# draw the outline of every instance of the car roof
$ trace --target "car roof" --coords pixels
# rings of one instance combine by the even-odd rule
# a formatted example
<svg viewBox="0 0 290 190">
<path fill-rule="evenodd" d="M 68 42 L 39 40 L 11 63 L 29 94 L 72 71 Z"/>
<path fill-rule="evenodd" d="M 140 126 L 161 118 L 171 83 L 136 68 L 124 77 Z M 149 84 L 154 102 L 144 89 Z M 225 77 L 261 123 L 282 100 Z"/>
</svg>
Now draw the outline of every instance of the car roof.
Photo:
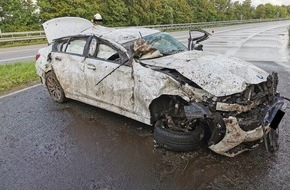
<svg viewBox="0 0 290 190">
<path fill-rule="evenodd" d="M 141 37 L 147 36 L 153 34 L 161 32 L 159 30 L 144 28 L 131 27 L 123 28 L 113 28 L 97 25 L 83 31 L 81 34 L 88 35 L 94 34 L 94 35 L 107 39 L 112 40 L 120 44 L 123 44 L 137 39 Z"/>
<path fill-rule="evenodd" d="M 160 32 L 159 30 L 144 28 L 132 27 L 120 28 L 116 28 L 106 27 L 99 25 L 94 25 L 88 20 L 83 18 L 75 17 L 59 17 L 50 20 L 42 24 L 49 44 L 54 40 L 59 39 L 66 37 L 80 35 L 95 35 L 111 41 L 113 41 L 119 44 L 123 44 L 136 39 L 152 34 Z"/>
</svg>

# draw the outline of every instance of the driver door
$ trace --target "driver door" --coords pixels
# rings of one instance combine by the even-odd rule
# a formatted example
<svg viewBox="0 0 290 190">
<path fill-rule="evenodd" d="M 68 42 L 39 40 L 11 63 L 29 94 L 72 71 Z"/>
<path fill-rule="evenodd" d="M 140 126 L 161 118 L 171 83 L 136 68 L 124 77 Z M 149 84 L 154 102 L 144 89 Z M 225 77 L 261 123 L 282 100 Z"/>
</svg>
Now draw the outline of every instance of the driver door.
<svg viewBox="0 0 290 190">
<path fill-rule="evenodd" d="M 134 88 L 134 80 L 132 76 L 132 67 L 124 65 L 120 66 L 126 58 L 122 54 L 117 48 L 107 42 L 101 41 L 97 38 L 93 38 L 89 46 L 89 50 L 88 57 L 85 61 L 85 75 L 87 83 L 88 94 L 89 98 L 97 101 L 106 105 L 105 109 L 110 110 L 110 106 L 131 112 L 133 112 L 134 108 L 133 90 Z"/>
</svg>

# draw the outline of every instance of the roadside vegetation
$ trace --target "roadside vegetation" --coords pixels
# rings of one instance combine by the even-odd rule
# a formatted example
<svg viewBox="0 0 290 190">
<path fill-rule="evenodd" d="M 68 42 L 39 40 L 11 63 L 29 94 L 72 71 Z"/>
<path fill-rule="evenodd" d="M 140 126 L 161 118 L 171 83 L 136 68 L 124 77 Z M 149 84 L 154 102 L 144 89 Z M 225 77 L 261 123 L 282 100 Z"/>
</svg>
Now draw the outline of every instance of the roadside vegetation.
<svg viewBox="0 0 290 190">
<path fill-rule="evenodd" d="M 39 79 L 36 74 L 35 71 L 35 64 L 34 60 L 29 62 L 24 62 L 12 64 L 2 65 L 0 65 L 0 95 L 5 94 L 5 92 L 20 88 L 36 83 Z"/>
<path fill-rule="evenodd" d="M 109 26 L 154 25 L 162 24 L 185 23 L 219 21 L 254 19 L 279 18 L 285 18 L 290 16 L 290 6 L 277 6 L 269 3 L 265 4 L 261 4 L 254 8 L 251 0 L 244 0 L 242 3 L 236 0 L 137 0 L 89 0 L 85 1 L 75 0 L 56 0 L 52 1 L 42 0 L 35 1 L 29 0 L 0 0 L 0 29 L 4 32 L 11 32 L 24 31 L 41 30 L 41 24 L 46 21 L 53 18 L 65 16 L 73 16 L 82 17 L 91 20 L 94 14 L 99 13 L 102 15 L 104 21 L 103 25 Z"/>
</svg>

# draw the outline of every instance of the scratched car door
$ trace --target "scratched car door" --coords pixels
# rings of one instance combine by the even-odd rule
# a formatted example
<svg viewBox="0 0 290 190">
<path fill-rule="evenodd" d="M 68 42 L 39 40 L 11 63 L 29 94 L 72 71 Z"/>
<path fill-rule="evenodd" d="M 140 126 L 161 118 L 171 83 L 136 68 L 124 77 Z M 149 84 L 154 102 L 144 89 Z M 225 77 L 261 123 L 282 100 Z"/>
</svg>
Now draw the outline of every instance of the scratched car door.
<svg viewBox="0 0 290 190">
<path fill-rule="evenodd" d="M 59 48 L 52 53 L 52 66 L 55 73 L 57 77 L 67 96 L 73 97 L 77 98 L 84 95 L 86 92 L 85 84 L 86 86 L 84 71 L 84 51 L 87 39 L 86 37 L 76 37 L 69 40 L 67 44 L 63 44 L 63 47 Z"/>
<path fill-rule="evenodd" d="M 134 101 L 133 100 L 133 93 L 134 81 L 132 77 L 132 67 L 124 65 L 120 66 L 123 60 L 120 53 L 116 48 L 106 44 L 97 42 L 97 39 L 93 39 L 89 47 L 89 55 L 85 62 L 85 75 L 87 82 L 87 93 L 89 97 L 93 100 L 97 100 L 101 106 L 106 109 L 111 110 L 112 106 L 116 109 L 120 108 L 127 111 L 133 112 Z"/>
</svg>

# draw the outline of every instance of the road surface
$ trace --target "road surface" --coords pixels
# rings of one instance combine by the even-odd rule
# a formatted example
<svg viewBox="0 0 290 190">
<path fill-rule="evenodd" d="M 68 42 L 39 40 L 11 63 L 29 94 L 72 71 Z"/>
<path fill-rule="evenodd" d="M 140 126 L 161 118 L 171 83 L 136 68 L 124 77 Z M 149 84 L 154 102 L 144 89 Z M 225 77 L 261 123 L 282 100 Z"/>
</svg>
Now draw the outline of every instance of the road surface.
<svg viewBox="0 0 290 190">
<path fill-rule="evenodd" d="M 75 101 L 59 104 L 52 101 L 44 87 L 38 85 L 28 90 L 0 98 L 0 189 L 21 189 L 25 190 L 42 189 L 140 189 L 250 189 L 272 190 L 290 189 L 290 150 L 289 105 L 286 111 L 286 116 L 280 126 L 280 150 L 275 154 L 267 153 L 263 146 L 233 158 L 227 158 L 216 154 L 204 147 L 194 152 L 178 153 L 154 148 L 152 128 L 128 118 Z M 279 73 L 280 78 L 278 90 L 284 95 L 290 94 L 289 54 L 286 46 L 287 40 L 287 22 L 278 22 L 269 24 L 268 23 L 227 27 L 222 29 L 216 29 L 214 35 L 205 44 L 205 51 L 214 51 L 243 58 L 270 72 L 275 71 Z M 186 43 L 187 32 L 176 32 L 173 34 Z"/>
<path fill-rule="evenodd" d="M 39 49 L 46 46 L 48 46 L 44 44 L 39 44 L 41 45 L 35 45 L 18 47 L 4 48 L 0 48 L 0 65 L 3 64 L 14 63 L 23 61 L 27 61 L 34 60 L 38 50 Z"/>
</svg>

